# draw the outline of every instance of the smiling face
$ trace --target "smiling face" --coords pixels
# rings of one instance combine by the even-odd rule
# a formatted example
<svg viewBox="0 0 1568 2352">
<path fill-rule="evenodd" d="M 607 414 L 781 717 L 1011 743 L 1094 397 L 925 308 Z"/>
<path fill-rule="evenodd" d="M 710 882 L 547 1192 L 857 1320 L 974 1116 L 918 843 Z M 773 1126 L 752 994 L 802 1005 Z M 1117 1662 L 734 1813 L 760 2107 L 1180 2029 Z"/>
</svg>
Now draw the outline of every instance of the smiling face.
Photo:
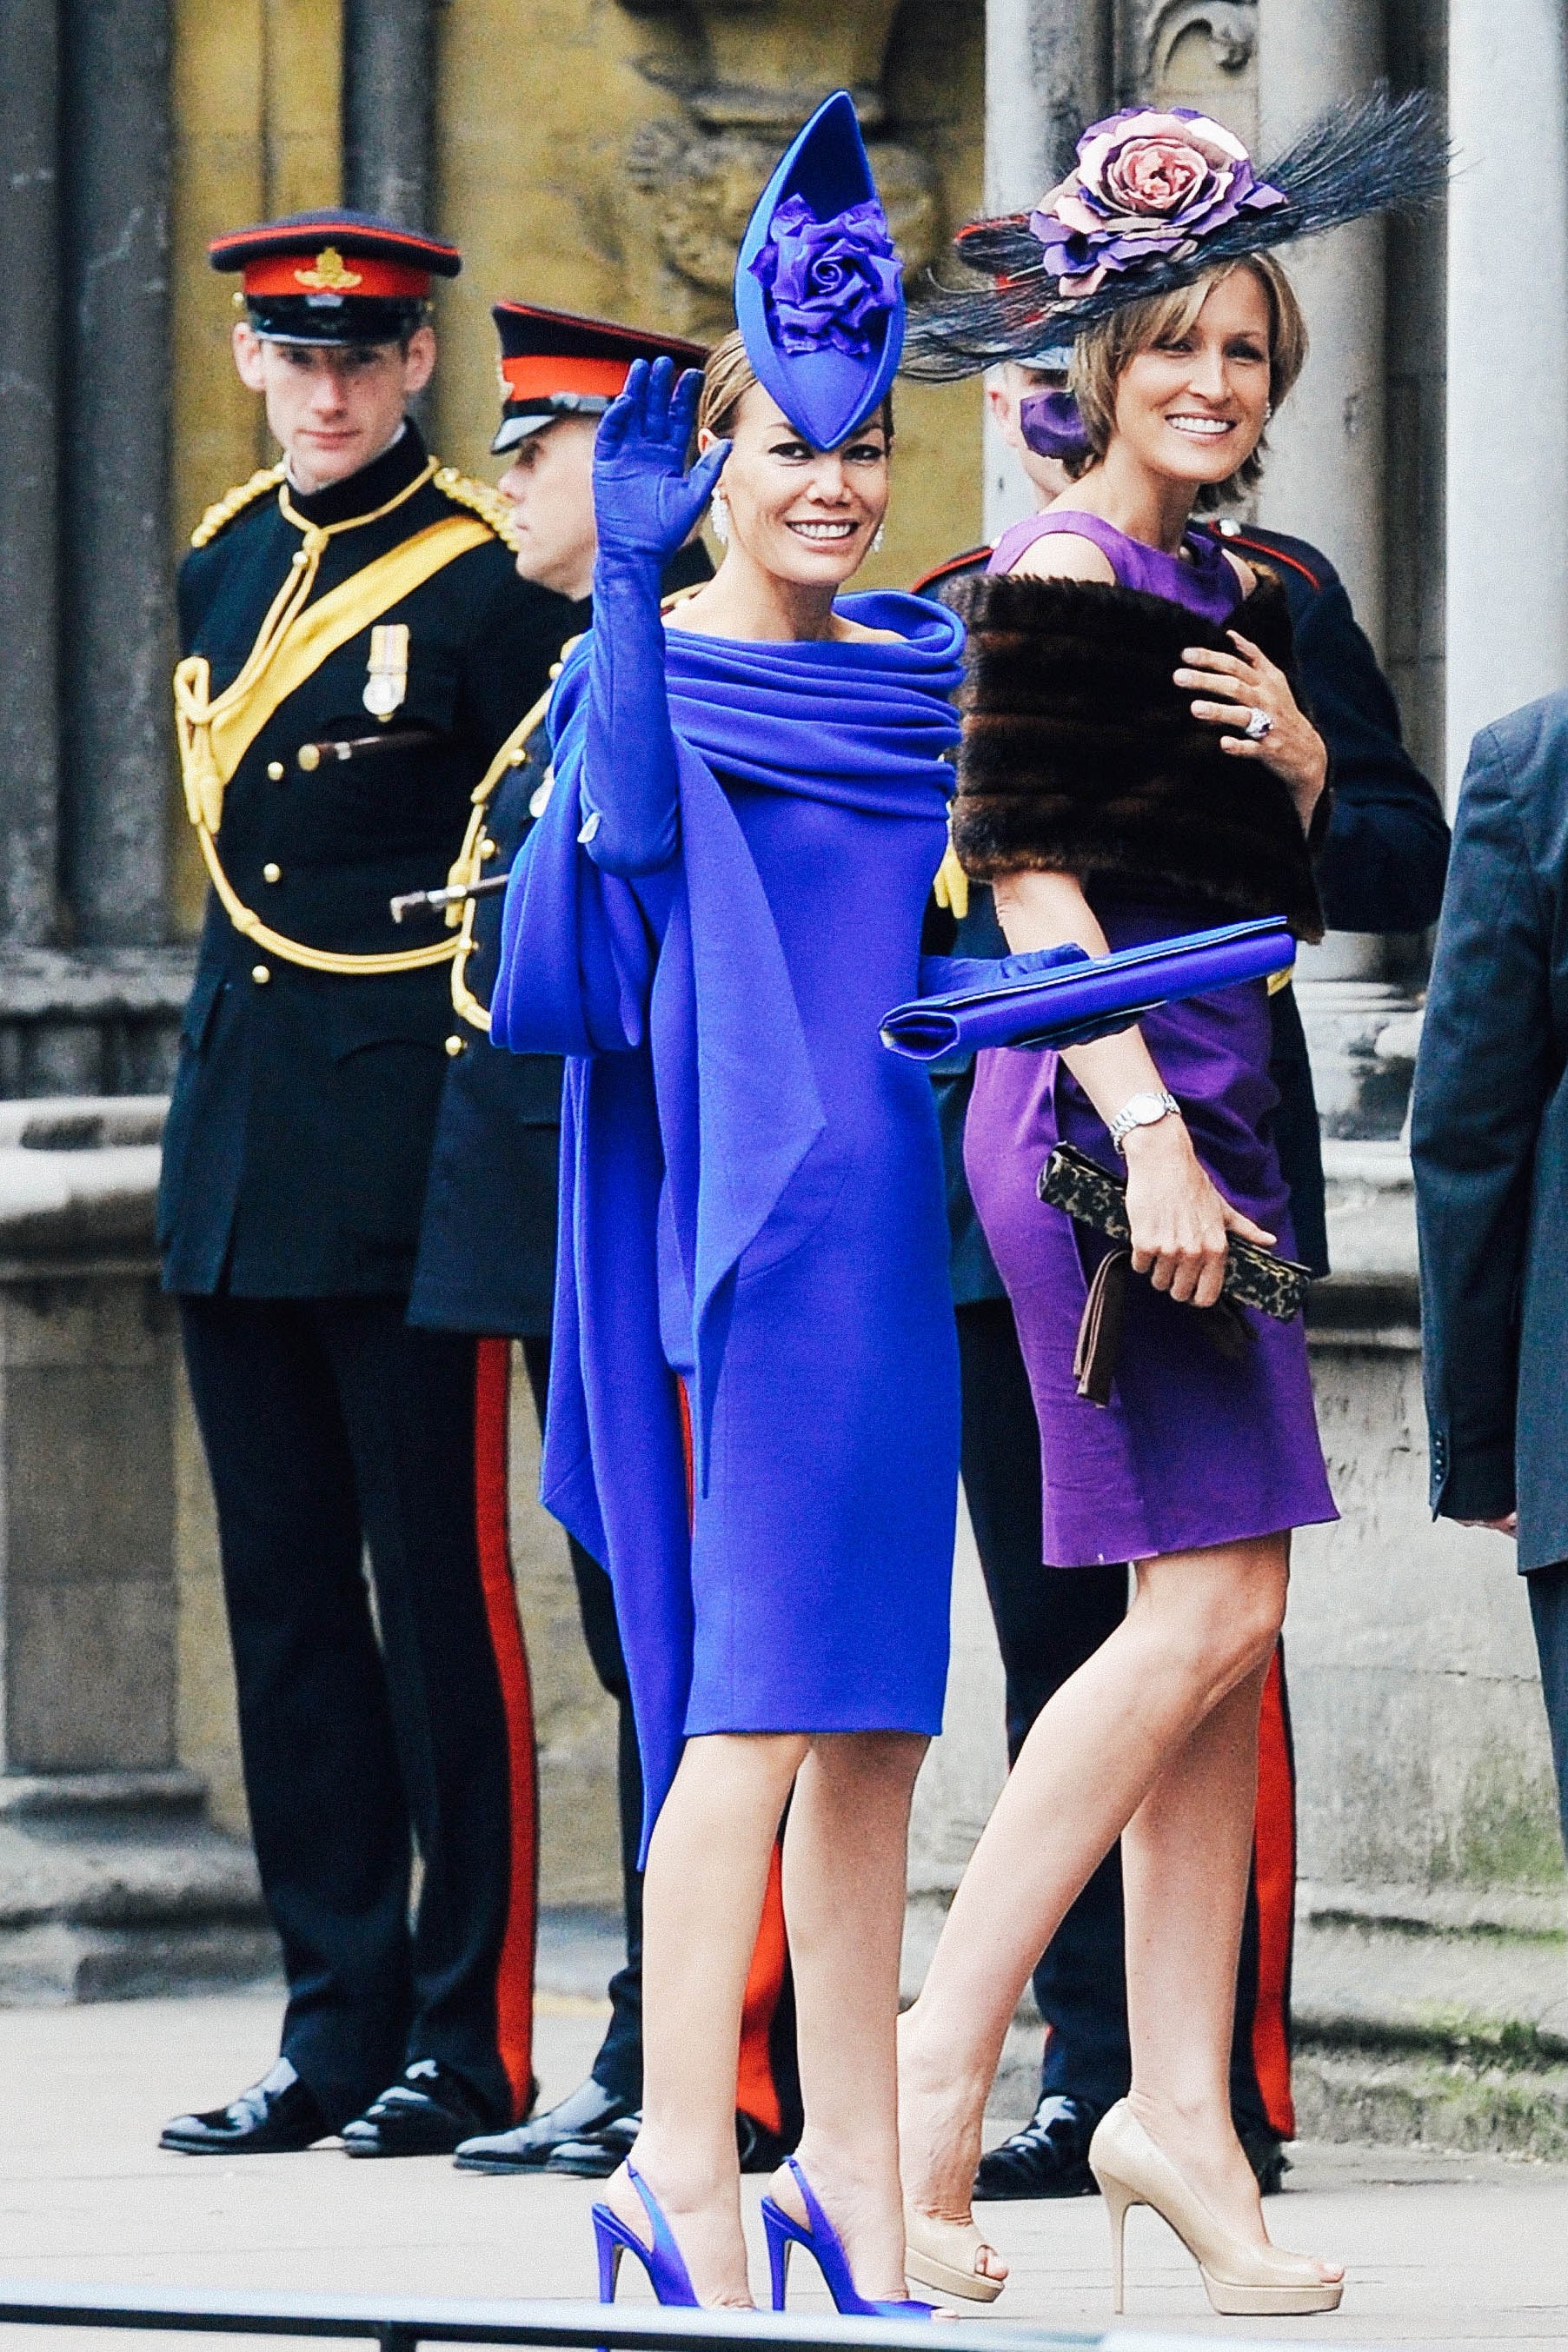
<svg viewBox="0 0 1568 2352">
<path fill-rule="evenodd" d="M 1267 423 L 1271 385 L 1269 298 L 1264 284 L 1251 268 L 1237 268 L 1213 284 L 1189 324 L 1174 321 L 1159 341 L 1133 353 L 1121 373 L 1116 389 L 1114 432 L 1130 454 L 1155 473 L 1200 488 L 1226 481 L 1237 474 L 1257 448 Z"/>
<path fill-rule="evenodd" d="M 874 418 L 833 452 L 818 451 L 802 438 L 762 385 L 752 383 L 740 400 L 730 430 L 732 446 L 718 484 L 730 510 L 730 561 L 739 561 L 795 585 L 836 590 L 858 571 L 887 511 L 889 493 L 889 437 L 882 421 Z M 706 430 L 698 436 L 702 449 L 712 446 L 715 435 Z"/>
<path fill-rule="evenodd" d="M 593 457 L 597 419 L 565 415 L 520 442 L 498 487 L 511 506 L 513 521 L 522 547 L 515 566 L 521 576 L 575 600 L 590 594 L 597 545 L 593 493 Z"/>
<path fill-rule="evenodd" d="M 416 328 L 407 345 L 304 345 L 261 339 L 247 322 L 233 328 L 233 349 L 237 369 L 247 388 L 264 396 L 268 427 L 287 457 L 293 480 L 307 494 L 348 478 L 378 457 L 396 436 L 409 403 L 429 382 L 436 356 L 435 336 L 428 325 Z"/>
</svg>

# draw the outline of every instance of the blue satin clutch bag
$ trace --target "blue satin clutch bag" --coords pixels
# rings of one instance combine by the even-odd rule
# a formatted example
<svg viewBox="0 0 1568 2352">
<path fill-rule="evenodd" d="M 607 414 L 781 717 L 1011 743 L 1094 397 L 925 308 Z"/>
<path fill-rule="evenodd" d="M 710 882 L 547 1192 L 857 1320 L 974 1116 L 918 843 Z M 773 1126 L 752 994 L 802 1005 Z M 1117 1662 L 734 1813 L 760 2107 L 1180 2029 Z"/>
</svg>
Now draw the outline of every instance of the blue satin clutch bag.
<svg viewBox="0 0 1568 2352">
<path fill-rule="evenodd" d="M 892 1009 L 880 1024 L 881 1041 L 892 1051 L 923 1063 L 999 1046 L 1058 1049 L 1125 1030 L 1159 1005 L 1273 975 L 1292 966 L 1297 944 L 1284 918 L 1270 917 L 1152 942 L 1098 959 L 1073 949 L 1057 950 L 1052 969 L 995 985 L 927 997 Z"/>
</svg>

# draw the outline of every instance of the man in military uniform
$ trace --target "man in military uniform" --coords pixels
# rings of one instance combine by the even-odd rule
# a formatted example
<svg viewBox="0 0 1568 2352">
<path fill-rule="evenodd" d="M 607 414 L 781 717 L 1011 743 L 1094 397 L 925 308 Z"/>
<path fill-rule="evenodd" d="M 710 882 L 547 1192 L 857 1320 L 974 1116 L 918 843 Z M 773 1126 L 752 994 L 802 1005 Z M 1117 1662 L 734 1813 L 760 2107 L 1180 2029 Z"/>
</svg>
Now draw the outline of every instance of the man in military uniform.
<svg viewBox="0 0 1568 2352">
<path fill-rule="evenodd" d="M 1120 1623 L 1128 1598 L 1124 1567 L 1043 1573 L 1038 1429 L 1010 1304 L 984 1243 L 963 1173 L 963 1133 L 973 1072 L 968 1067 L 939 1079 L 963 1391 L 963 1475 L 1006 1674 L 1006 1733 L 1012 1757 L 1051 1696 Z M 1332 758 L 1333 808 L 1317 867 L 1330 927 L 1362 931 L 1416 932 L 1436 919 L 1446 870 L 1448 833 L 1436 795 L 1403 745 L 1397 705 L 1331 562 L 1304 541 L 1228 520 L 1210 525 L 1231 546 L 1276 570 L 1290 604 L 1301 680 Z M 1129 2073 L 1120 1853 L 1113 1850 L 1071 1909 L 1035 1975 L 1036 1998 L 1048 2028 L 1038 2107 L 1027 2126 L 983 2158 L 973 2193 L 993 2200 L 1093 2193 L 1087 2147 L 1100 2114 L 1125 2092 Z M 1253 1866 L 1238 1977 L 1231 2099 L 1239 2134 L 1265 2189 L 1278 2188 L 1294 2124 L 1290 2087 L 1289 1986 L 1295 1880 L 1294 1774 L 1282 1648 L 1264 1691 Z M 1289 1191 L 1297 1255 L 1321 1274 L 1328 1272 L 1323 1174 L 1310 1065 L 1293 989 L 1272 995 L 1275 1136 Z M 990 414 L 1045 508 L 1068 486 L 1061 458 L 1025 441 L 1018 409 L 1032 392 L 1065 393 L 1070 348 L 997 370 L 985 387 Z M 963 919 L 933 909 L 926 944 L 932 950 L 985 957 L 1005 950 L 987 887 L 971 884 Z M 917 585 L 939 599 L 990 558 L 988 546 L 954 558 Z M 1071 410 L 1058 402 L 1050 417 L 1058 444 L 1070 446 Z"/>
<path fill-rule="evenodd" d="M 547 1397 L 554 1259 L 562 1064 L 556 1058 L 496 1053 L 486 1042 L 500 926 L 500 898 L 489 892 L 452 906 L 462 929 L 451 974 L 454 1021 L 409 1313 L 414 1325 L 477 1336 L 480 1382 L 476 1491 L 482 1552 L 507 1560 L 507 1409 L 512 1339 L 518 1339 L 542 1428 Z M 495 305 L 503 406 L 493 451 L 511 457 L 499 487 L 511 506 L 519 572 L 536 598 L 540 632 L 558 650 L 590 625 L 596 539 L 592 490 L 593 445 L 599 417 L 623 386 L 632 361 L 668 354 L 679 367 L 700 366 L 707 353 L 685 341 L 510 300 Z M 611 2020 L 587 2080 L 551 2108 L 503 2133 L 475 2136 L 458 2149 L 458 2164 L 471 2170 L 609 2172 L 619 2160 L 641 2103 L 641 1877 L 637 1866 L 643 1785 L 609 1576 L 574 1539 L 568 1538 L 584 1636 L 598 1679 L 616 1702 L 626 1962 L 610 1982 Z M 464 889 L 505 876 L 550 791 L 550 750 L 542 697 L 500 751 L 478 791 L 451 887 Z M 763 2114 L 740 2113 L 738 2126 L 756 2160 L 776 2161 L 787 2113 L 795 2105 L 786 2002 L 781 2001 L 782 1937 L 775 1935 L 753 1977 L 752 2060 L 744 2095 Z M 706 550 L 695 539 L 666 568 L 665 593 L 674 594 L 711 575 Z"/>
<path fill-rule="evenodd" d="M 264 2078 L 226 2106 L 171 2122 L 162 2145 L 192 2155 L 301 2148 L 335 2131 L 359 2154 L 438 2152 L 527 2108 L 531 1872 L 517 1792 L 532 1756 L 521 1710 L 521 1636 L 510 1581 L 481 1557 L 472 1485 L 480 1370 L 471 1337 L 408 1328 L 405 1314 L 446 1058 L 452 935 L 410 946 L 389 917 L 391 896 L 439 883 L 460 847 L 473 789 L 535 696 L 559 638 L 520 579 L 505 503 L 430 457 L 407 410 L 435 365 L 429 282 L 461 267 L 455 247 L 358 214 L 327 211 L 219 237 L 214 267 L 244 273 L 233 355 L 284 457 L 207 512 L 181 572 L 176 712 L 187 808 L 212 883 L 165 1139 L 159 1227 L 166 1287 L 178 1297 L 191 1388 L 216 1495 L 252 1833 L 289 1985 L 279 2059 Z M 423 1874 L 410 1925 L 413 1850 Z"/>
</svg>

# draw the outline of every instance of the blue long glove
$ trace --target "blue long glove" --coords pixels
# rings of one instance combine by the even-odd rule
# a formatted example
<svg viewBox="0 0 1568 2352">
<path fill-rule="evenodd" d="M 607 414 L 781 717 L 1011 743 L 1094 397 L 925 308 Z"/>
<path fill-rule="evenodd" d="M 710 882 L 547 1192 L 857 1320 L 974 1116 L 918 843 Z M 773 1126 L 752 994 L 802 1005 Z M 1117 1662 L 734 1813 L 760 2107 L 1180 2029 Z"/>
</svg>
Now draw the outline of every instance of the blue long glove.
<svg viewBox="0 0 1568 2352">
<path fill-rule="evenodd" d="M 625 390 L 605 415 L 595 442 L 593 484 L 599 547 L 595 571 L 582 839 L 596 865 L 626 877 L 654 872 L 672 860 L 679 844 L 678 765 L 665 681 L 665 633 L 659 607 L 660 581 L 668 558 L 685 542 L 708 503 L 731 445 L 721 443 L 685 471 L 702 378 L 689 370 L 676 383 L 672 362 L 634 362 Z"/>
</svg>

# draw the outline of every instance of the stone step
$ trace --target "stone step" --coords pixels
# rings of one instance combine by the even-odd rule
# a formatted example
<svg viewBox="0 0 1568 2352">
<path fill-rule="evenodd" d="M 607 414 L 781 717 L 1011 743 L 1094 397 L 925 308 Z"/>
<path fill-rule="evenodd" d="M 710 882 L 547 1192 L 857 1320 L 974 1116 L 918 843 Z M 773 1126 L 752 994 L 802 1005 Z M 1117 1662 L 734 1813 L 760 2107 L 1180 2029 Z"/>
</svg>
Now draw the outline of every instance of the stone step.
<svg viewBox="0 0 1568 2352">
<path fill-rule="evenodd" d="M 279 1948 L 263 1907 L 254 1858 L 247 1845 L 213 1829 L 204 1817 L 205 1790 L 198 1777 L 174 1769 L 160 1772 L 0 1776 L 0 2003 L 89 2002 L 268 1981 L 279 1974 Z"/>
<path fill-rule="evenodd" d="M 1495 2153 L 1559 2162 L 1568 2158 L 1568 2067 L 1431 2055 L 1392 2056 L 1364 2048 L 1334 2049 L 1310 2042 L 1298 2048 L 1293 2074 L 1299 2134 L 1312 2140 L 1426 2147 L 1438 2150 Z"/>
</svg>

